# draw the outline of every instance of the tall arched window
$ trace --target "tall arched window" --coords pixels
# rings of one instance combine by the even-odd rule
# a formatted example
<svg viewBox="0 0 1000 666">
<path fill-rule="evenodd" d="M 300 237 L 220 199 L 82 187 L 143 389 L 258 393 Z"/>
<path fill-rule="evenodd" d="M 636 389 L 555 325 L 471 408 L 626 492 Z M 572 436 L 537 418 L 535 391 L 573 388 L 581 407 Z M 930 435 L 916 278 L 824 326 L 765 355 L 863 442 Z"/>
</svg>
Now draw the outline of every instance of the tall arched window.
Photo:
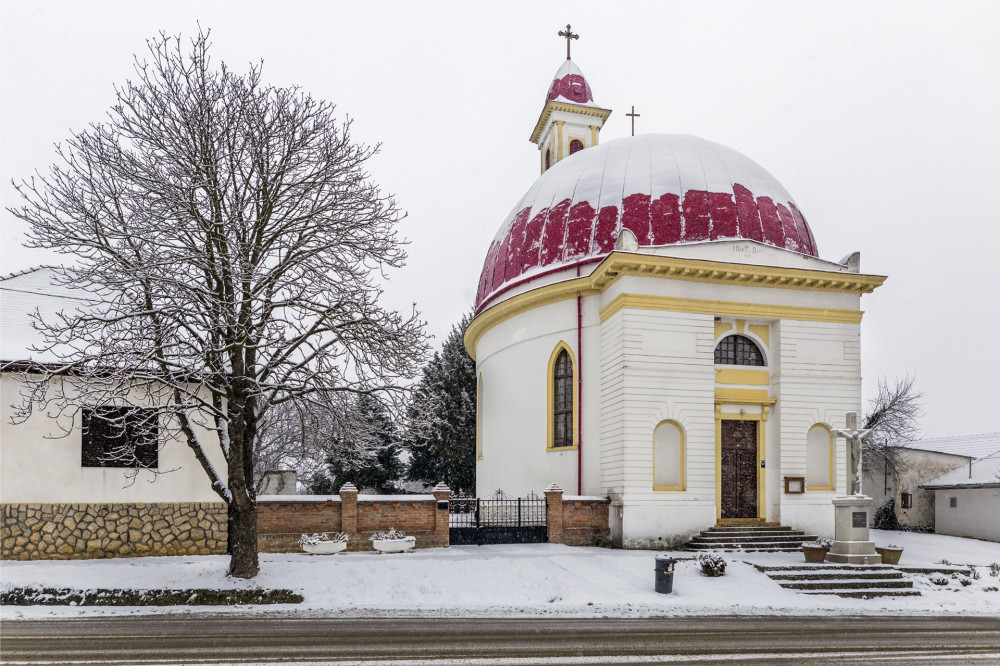
<svg viewBox="0 0 1000 666">
<path fill-rule="evenodd" d="M 658 491 L 675 490 L 685 490 L 685 469 L 684 434 L 679 424 L 674 421 L 668 420 L 658 424 L 654 431 L 653 484 L 653 489 Z"/>
<path fill-rule="evenodd" d="M 807 435 L 806 450 L 806 490 L 833 490 L 833 441 L 830 430 L 824 425 L 816 424 L 810 428 Z"/>
<path fill-rule="evenodd" d="M 547 170 L 550 168 L 551 164 L 551 151 L 548 147 L 545 152 L 545 169 Z"/>
<path fill-rule="evenodd" d="M 734 334 L 725 337 L 720 341 L 715 350 L 715 364 L 754 366 L 765 366 L 763 354 L 754 341 L 743 335 Z"/>
<path fill-rule="evenodd" d="M 584 145 L 582 141 L 578 139 L 573 139 L 570 141 L 569 152 L 571 155 L 579 151 L 584 149 Z"/>
<path fill-rule="evenodd" d="M 548 374 L 549 416 L 548 449 L 567 449 L 575 446 L 576 401 L 575 361 L 569 348 L 565 343 L 559 343 L 550 360 Z"/>
</svg>

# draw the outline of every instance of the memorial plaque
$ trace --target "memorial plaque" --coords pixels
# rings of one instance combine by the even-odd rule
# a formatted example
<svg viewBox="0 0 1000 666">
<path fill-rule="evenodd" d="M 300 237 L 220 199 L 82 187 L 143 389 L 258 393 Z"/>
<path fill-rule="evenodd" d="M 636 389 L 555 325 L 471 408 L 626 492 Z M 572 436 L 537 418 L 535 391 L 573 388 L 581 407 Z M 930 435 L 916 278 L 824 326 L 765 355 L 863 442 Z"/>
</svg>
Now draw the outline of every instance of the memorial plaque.
<svg viewBox="0 0 1000 666">
<path fill-rule="evenodd" d="M 852 514 L 852 528 L 862 528 L 867 526 L 867 512 L 863 511 L 853 511 Z"/>
</svg>

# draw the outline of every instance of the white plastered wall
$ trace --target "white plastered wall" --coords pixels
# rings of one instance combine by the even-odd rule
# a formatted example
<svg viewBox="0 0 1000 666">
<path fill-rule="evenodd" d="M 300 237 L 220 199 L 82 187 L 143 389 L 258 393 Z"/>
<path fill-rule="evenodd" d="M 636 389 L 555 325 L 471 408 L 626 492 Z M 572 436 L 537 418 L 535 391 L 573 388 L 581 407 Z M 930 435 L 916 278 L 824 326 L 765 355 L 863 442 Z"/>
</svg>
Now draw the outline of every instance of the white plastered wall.
<svg viewBox="0 0 1000 666">
<path fill-rule="evenodd" d="M 176 441 L 163 443 L 159 452 L 158 470 L 165 473 L 157 474 L 143 470 L 132 480 L 122 468 L 86 468 L 81 465 L 81 434 L 79 423 L 64 437 L 61 425 L 70 425 L 66 419 L 57 420 L 43 413 L 34 413 L 23 423 L 13 424 L 13 405 L 21 402 L 19 382 L 11 373 L 2 373 L 0 380 L 0 503 L 128 503 L 179 502 L 222 502 L 221 498 L 212 490 L 206 474 L 187 445 Z M 211 460 L 220 474 L 225 477 L 226 465 L 218 446 L 214 444 L 208 447 Z M 197 434 L 213 444 L 217 439 L 202 427 Z"/>
<path fill-rule="evenodd" d="M 1000 487 L 969 488 L 935 489 L 935 533 L 954 536 L 975 538 L 1000 542 Z M 950 507 L 950 498 L 955 498 L 957 506 Z"/>
</svg>

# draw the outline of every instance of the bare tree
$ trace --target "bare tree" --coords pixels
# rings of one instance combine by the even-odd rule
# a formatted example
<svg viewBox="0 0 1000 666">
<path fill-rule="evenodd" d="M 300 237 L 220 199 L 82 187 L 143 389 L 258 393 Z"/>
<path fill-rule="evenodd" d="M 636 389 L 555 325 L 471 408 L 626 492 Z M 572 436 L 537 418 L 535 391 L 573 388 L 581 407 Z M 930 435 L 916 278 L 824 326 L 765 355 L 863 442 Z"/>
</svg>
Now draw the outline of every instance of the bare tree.
<svg viewBox="0 0 1000 666">
<path fill-rule="evenodd" d="M 864 418 L 864 428 L 873 430 L 872 436 L 864 440 L 862 453 L 868 474 L 881 474 L 884 479 L 892 478 L 896 481 L 905 468 L 905 462 L 900 449 L 905 448 L 919 435 L 918 420 L 922 416 L 921 405 L 922 394 L 915 389 L 915 377 L 907 376 L 897 379 L 891 387 L 885 378 L 880 378 L 878 395 L 869 402 L 869 409 Z"/>
<path fill-rule="evenodd" d="M 21 416 L 37 408 L 76 416 L 80 405 L 114 405 L 156 410 L 161 438 L 175 438 L 191 448 L 229 512 L 230 575 L 253 578 L 258 571 L 253 473 L 255 444 L 267 412 L 286 402 L 320 394 L 398 391 L 403 379 L 416 373 L 428 347 L 417 312 L 404 316 L 378 307 L 385 269 L 401 266 L 405 258 L 394 228 L 402 216 L 393 199 L 372 183 L 363 165 L 378 149 L 352 143 L 349 122 L 337 122 L 332 105 L 298 90 L 263 84 L 259 63 L 242 75 L 210 66 L 208 33 L 199 33 L 186 56 L 179 37 L 160 36 L 150 42 L 148 59 L 136 58 L 136 78 L 115 89 L 117 99 L 106 120 L 72 136 L 58 151 L 60 160 L 47 173 L 16 185 L 25 203 L 10 212 L 31 225 L 29 246 L 55 249 L 74 258 L 61 275 L 66 284 L 90 292 L 90 307 L 40 324 L 48 354 L 58 354 L 62 362 L 24 374 L 28 389 Z M 216 447 L 227 464 L 224 471 L 212 466 L 210 451 Z"/>
</svg>

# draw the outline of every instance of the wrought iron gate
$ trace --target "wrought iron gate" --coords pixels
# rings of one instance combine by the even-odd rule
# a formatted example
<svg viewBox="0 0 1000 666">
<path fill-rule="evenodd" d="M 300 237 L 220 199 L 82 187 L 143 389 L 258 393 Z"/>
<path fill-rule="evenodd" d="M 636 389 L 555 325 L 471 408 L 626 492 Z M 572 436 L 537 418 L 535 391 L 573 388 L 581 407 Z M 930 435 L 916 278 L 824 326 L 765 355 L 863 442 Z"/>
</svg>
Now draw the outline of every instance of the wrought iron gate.
<svg viewBox="0 0 1000 666">
<path fill-rule="evenodd" d="M 546 499 L 533 493 L 524 498 L 510 498 L 498 490 L 492 499 L 452 497 L 450 504 L 450 544 L 455 545 L 472 545 L 547 542 Z"/>
</svg>

